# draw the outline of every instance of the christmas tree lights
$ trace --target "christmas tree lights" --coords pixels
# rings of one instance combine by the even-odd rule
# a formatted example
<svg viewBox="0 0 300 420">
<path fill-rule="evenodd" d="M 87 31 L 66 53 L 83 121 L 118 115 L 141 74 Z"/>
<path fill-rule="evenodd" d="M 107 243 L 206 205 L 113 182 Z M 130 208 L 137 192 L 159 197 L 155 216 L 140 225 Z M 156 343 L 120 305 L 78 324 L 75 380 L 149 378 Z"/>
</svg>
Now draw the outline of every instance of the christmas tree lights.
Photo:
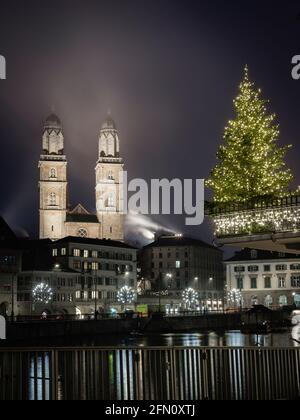
<svg viewBox="0 0 300 420">
<path fill-rule="evenodd" d="M 286 193 L 293 177 L 290 170 L 286 168 L 284 158 L 289 147 L 279 147 L 277 143 L 279 135 L 279 128 L 275 121 L 275 114 L 268 115 L 265 101 L 261 98 L 261 91 L 256 89 L 254 85 L 249 79 L 248 69 L 246 66 L 244 79 L 240 85 L 240 92 L 234 103 L 236 118 L 230 121 L 225 129 L 224 144 L 219 148 L 217 166 L 212 170 L 210 178 L 207 182 L 207 186 L 213 190 L 215 203 L 242 203 L 249 202 L 258 197 L 281 197 Z"/>
</svg>

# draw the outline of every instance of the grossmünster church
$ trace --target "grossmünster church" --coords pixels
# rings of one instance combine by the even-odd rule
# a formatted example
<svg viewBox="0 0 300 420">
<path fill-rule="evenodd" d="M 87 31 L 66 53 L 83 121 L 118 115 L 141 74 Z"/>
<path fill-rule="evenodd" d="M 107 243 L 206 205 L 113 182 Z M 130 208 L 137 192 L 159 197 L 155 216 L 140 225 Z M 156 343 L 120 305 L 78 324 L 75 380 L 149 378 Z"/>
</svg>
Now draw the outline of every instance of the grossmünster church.
<svg viewBox="0 0 300 420">
<path fill-rule="evenodd" d="M 44 125 L 42 144 L 43 149 L 39 163 L 39 170 L 40 174 L 39 185 L 40 203 L 39 207 L 40 229 L 40 239 L 46 239 L 57 240 L 69 236 L 124 241 L 124 225 L 120 195 L 122 180 L 121 173 L 123 169 L 123 160 L 120 155 L 118 132 L 114 120 L 108 115 L 100 130 L 99 139 L 98 157 L 96 165 L 96 186 L 95 190 L 96 208 L 96 214 L 92 214 L 80 203 L 73 208 L 68 207 L 68 191 L 67 158 L 64 152 L 64 138 L 62 124 L 58 116 L 53 113 L 47 119 Z"/>
</svg>

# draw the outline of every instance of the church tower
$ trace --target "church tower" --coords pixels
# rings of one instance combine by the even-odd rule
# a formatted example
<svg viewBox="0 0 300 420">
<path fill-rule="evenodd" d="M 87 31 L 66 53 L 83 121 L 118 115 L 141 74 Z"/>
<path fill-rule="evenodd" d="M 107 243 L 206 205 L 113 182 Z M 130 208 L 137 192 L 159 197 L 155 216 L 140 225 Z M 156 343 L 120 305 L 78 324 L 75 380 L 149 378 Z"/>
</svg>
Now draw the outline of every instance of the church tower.
<svg viewBox="0 0 300 420">
<path fill-rule="evenodd" d="M 67 209 L 67 161 L 64 152 L 64 139 L 61 121 L 55 114 L 51 114 L 47 119 L 44 126 L 43 139 L 43 151 L 39 163 L 40 179 L 39 183 L 40 205 L 39 214 L 40 212 L 40 239 L 47 239 L 56 240 L 65 236 L 65 225 Z"/>
<path fill-rule="evenodd" d="M 122 173 L 124 165 L 123 160 L 120 156 L 119 139 L 116 124 L 109 114 L 100 131 L 99 142 L 99 154 L 96 169 L 96 203 L 98 219 L 101 225 L 101 237 L 119 241 L 124 241 L 124 216 L 122 213 L 122 207 L 120 197 L 120 193 L 122 186 Z"/>
</svg>

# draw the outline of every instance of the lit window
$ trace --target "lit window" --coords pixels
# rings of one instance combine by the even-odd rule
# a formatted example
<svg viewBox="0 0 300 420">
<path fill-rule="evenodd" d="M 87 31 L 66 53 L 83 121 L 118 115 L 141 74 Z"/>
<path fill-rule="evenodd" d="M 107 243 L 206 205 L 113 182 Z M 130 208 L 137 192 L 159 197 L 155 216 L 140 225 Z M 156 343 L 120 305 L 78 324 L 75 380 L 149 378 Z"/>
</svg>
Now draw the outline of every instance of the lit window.
<svg viewBox="0 0 300 420">
<path fill-rule="evenodd" d="M 96 262 L 92 262 L 92 270 L 96 271 L 97 269 L 98 271 L 99 266 L 98 268 L 98 263 Z"/>
<path fill-rule="evenodd" d="M 279 304 L 282 308 L 282 306 L 287 306 L 288 301 L 286 296 L 284 295 L 282 296 L 280 296 L 279 299 Z"/>
<path fill-rule="evenodd" d="M 269 308 L 271 307 L 273 303 L 273 299 L 272 296 L 268 295 L 267 297 L 266 295 L 265 302 L 265 306 Z"/>
<path fill-rule="evenodd" d="M 176 262 L 176 268 L 179 269 L 181 268 L 181 262 L 182 261 L 178 260 Z"/>
<path fill-rule="evenodd" d="M 73 251 L 73 255 L 76 257 L 80 257 L 81 253 L 79 249 L 74 249 Z"/>
<path fill-rule="evenodd" d="M 54 256 L 58 256 L 58 250 L 57 249 L 53 249 L 52 251 L 52 255 Z"/>
<path fill-rule="evenodd" d="M 285 288 L 286 286 L 286 278 L 282 276 L 281 276 L 279 277 L 278 278 L 278 288 Z"/>
<path fill-rule="evenodd" d="M 89 251 L 88 250 L 84 250 L 83 256 L 85 257 L 83 258 L 88 258 L 89 256 Z"/>
<path fill-rule="evenodd" d="M 93 251 L 92 254 L 93 259 L 94 258 L 98 258 L 98 251 Z"/>
<path fill-rule="evenodd" d="M 61 251 L 61 255 L 64 256 L 66 255 L 66 248 L 62 248 Z"/>
</svg>

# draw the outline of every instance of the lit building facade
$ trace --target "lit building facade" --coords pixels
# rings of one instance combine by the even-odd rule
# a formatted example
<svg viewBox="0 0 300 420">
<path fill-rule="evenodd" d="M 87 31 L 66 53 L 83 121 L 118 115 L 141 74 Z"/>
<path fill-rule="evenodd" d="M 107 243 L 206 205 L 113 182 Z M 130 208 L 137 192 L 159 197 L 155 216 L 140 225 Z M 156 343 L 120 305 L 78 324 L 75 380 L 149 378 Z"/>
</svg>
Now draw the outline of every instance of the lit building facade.
<svg viewBox="0 0 300 420">
<path fill-rule="evenodd" d="M 275 308 L 293 305 L 300 307 L 300 255 L 288 254 L 258 250 L 244 249 L 236 254 L 225 262 L 226 266 L 226 280 L 228 293 L 238 296 L 236 302 L 230 302 L 228 306 L 237 306 L 241 305 L 247 309 L 255 305 L 263 305 L 270 308 Z"/>
<path fill-rule="evenodd" d="M 154 292 L 159 292 L 164 294 L 164 301 L 166 301 L 166 296 L 169 296 L 169 306 L 173 302 L 177 309 L 183 310 L 182 299 L 182 294 L 185 289 L 190 288 L 194 289 L 198 293 L 199 301 L 199 308 L 210 310 L 220 310 L 223 304 L 225 277 L 223 262 L 223 252 L 220 250 L 200 240 L 174 235 L 172 236 L 162 236 L 153 243 L 143 248 L 140 257 L 142 276 L 145 281 L 150 281 L 152 285 L 152 291 L 148 295 Z"/>
<path fill-rule="evenodd" d="M 124 240 L 123 212 L 122 214 L 123 205 L 121 200 L 123 160 L 120 156 L 119 139 L 115 123 L 109 115 L 100 129 L 98 157 L 96 169 L 96 214 L 92 214 L 80 203 L 74 209 L 69 209 L 68 194 L 67 158 L 64 151 L 65 145 L 62 124 L 60 120 L 55 114 L 51 114 L 45 122 L 43 136 L 43 151 L 39 163 L 40 178 L 39 182 L 40 204 L 40 239 L 50 239 L 54 241 L 69 236 L 74 236 L 92 238 L 105 238 L 120 241 Z"/>
<path fill-rule="evenodd" d="M 0 305 L 1 315 L 28 316 L 55 315 L 68 316 L 91 316 L 95 314 L 122 312 L 126 309 L 135 309 L 135 301 L 125 307 L 117 298 L 117 294 L 124 286 L 128 286 L 136 296 L 137 284 L 137 250 L 122 242 L 72 237 L 68 237 L 55 242 L 48 240 L 38 240 L 6 239 L 0 240 Z M 46 285 L 51 289 L 52 295 L 50 302 L 36 301 L 33 296 L 33 290 L 39 285 Z"/>
</svg>

